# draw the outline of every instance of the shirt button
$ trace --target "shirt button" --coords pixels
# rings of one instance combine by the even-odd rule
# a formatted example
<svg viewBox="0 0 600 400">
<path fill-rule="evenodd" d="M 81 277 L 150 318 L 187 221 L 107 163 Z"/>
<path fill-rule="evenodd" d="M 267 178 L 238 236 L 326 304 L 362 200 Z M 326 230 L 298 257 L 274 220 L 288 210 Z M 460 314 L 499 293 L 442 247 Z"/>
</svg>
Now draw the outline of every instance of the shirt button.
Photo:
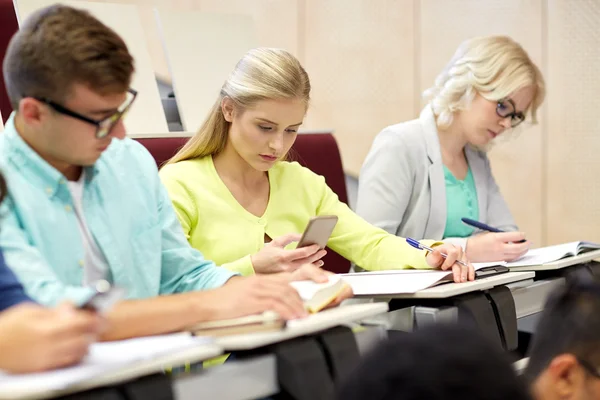
<svg viewBox="0 0 600 400">
<path fill-rule="evenodd" d="M 258 220 L 258 224 L 264 226 L 266 225 L 266 220 L 261 218 L 261 219 Z"/>
<path fill-rule="evenodd" d="M 65 211 L 70 212 L 72 211 L 72 207 L 70 205 L 66 205 L 65 207 Z"/>
<path fill-rule="evenodd" d="M 84 266 L 84 262 L 81 258 L 78 262 L 79 266 L 82 267 Z"/>
<path fill-rule="evenodd" d="M 48 187 L 45 189 L 47 194 L 51 194 L 53 193 L 53 189 L 50 187 Z"/>
<path fill-rule="evenodd" d="M 64 185 L 66 183 L 65 179 L 62 178 L 59 180 L 59 184 Z"/>
</svg>

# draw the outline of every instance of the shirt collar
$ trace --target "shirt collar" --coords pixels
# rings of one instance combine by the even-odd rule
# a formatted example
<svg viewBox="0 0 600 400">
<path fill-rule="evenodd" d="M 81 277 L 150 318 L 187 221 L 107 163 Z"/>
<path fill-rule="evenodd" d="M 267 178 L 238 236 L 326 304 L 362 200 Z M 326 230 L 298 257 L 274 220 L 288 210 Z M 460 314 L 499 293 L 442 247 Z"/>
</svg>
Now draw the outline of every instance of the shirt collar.
<svg viewBox="0 0 600 400">
<path fill-rule="evenodd" d="M 16 165 L 19 169 L 27 178 L 37 182 L 45 187 L 49 195 L 53 195 L 61 186 L 65 185 L 67 181 L 66 177 L 46 161 L 25 142 L 18 132 L 14 124 L 15 112 L 13 112 L 5 125 L 5 129 L 4 133 L 7 146 L 7 156 L 10 161 Z M 96 165 L 84 168 L 87 183 L 98 173 Z"/>
</svg>

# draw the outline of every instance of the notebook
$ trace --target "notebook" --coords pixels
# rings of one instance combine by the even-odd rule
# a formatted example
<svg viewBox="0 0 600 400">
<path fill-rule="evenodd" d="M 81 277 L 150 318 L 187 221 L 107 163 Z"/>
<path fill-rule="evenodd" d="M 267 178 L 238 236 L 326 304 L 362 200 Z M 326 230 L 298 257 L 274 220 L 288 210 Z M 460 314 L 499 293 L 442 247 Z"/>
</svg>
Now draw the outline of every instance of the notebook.
<svg viewBox="0 0 600 400">
<path fill-rule="evenodd" d="M 342 279 L 351 286 L 355 295 L 411 294 L 441 284 L 453 282 L 453 275 L 451 271 L 429 270 L 409 270 L 394 270 L 376 271 L 342 274 L 340 275 Z M 473 263 L 476 273 L 480 273 L 481 278 L 501 273 L 505 273 L 509 271 L 504 261 L 499 262 L 479 263 Z M 481 273 L 487 271 L 494 271 L 489 275 Z"/>
<path fill-rule="evenodd" d="M 286 322 L 280 318 L 278 314 L 272 311 L 267 311 L 261 314 L 223 320 L 202 322 L 189 328 L 193 335 L 204 336 L 222 336 L 282 330 L 286 327 Z M 322 283 L 317 283 L 309 280 L 303 281 L 295 281 L 290 283 L 298 292 L 304 303 L 306 309 L 311 313 L 317 313 L 331 303 L 346 287 L 346 283 L 337 275 L 330 275 L 328 282 Z"/>
<path fill-rule="evenodd" d="M 534 266 L 548 263 L 559 260 L 566 257 L 575 256 L 590 251 L 600 249 L 600 244 L 583 241 L 572 242 L 529 250 L 526 254 L 517 260 L 510 262 L 506 264 L 509 268 L 514 267 Z"/>
<path fill-rule="evenodd" d="M 158 358 L 204 345 L 212 345 L 213 341 L 209 338 L 192 337 L 188 334 L 181 333 L 109 342 L 95 343 L 90 346 L 89 354 L 79 365 L 46 372 L 23 374 L 11 374 L 0 371 L 0 398 L 10 398 L 22 395 L 67 389 L 74 385 L 118 371 L 123 368 L 138 365 L 143 362 Z"/>
</svg>

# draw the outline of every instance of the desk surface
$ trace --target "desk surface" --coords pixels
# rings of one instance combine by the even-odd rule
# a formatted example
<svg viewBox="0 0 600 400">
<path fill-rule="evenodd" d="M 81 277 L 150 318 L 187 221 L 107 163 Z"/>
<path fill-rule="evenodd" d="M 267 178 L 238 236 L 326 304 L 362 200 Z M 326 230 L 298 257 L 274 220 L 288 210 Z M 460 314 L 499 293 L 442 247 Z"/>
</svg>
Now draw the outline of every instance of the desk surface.
<svg viewBox="0 0 600 400">
<path fill-rule="evenodd" d="M 0 393 L 0 399 L 46 399 L 83 391 L 107 385 L 113 385 L 144 376 L 163 371 L 164 367 L 177 366 L 182 365 L 188 362 L 193 363 L 200 362 L 224 353 L 222 348 L 215 344 L 203 344 L 192 348 L 175 352 L 166 356 L 158 357 L 151 360 L 138 362 L 133 366 L 128 366 L 121 368 L 116 368 L 115 370 L 70 386 L 67 388 L 60 390 L 41 391 L 35 388 L 24 387 L 17 390 L 13 388 L 10 392 L 4 393 Z"/>
<path fill-rule="evenodd" d="M 563 269 L 572 266 L 583 263 L 588 262 L 595 259 L 600 259 L 600 249 L 581 254 L 577 256 L 573 256 L 564 258 L 553 262 L 547 263 L 540 265 L 529 266 L 515 267 L 510 267 L 510 271 L 550 271 Z"/>
<path fill-rule="evenodd" d="M 412 299 L 438 299 L 447 298 L 471 292 L 485 290 L 505 284 L 534 278 L 535 272 L 510 272 L 469 282 L 461 283 L 446 283 L 413 293 L 403 293 L 401 294 L 395 293 L 355 296 L 363 298 L 389 298 Z"/>
<path fill-rule="evenodd" d="M 388 303 L 369 303 L 367 304 L 357 304 L 337 307 L 329 310 L 325 310 L 301 320 L 291 321 L 284 330 L 272 332 L 264 332 L 242 335 L 234 335 L 218 338 L 216 342 L 220 346 L 226 351 L 250 350 L 302 336 L 319 332 L 342 324 L 354 322 L 379 314 L 384 313 L 388 311 Z"/>
</svg>

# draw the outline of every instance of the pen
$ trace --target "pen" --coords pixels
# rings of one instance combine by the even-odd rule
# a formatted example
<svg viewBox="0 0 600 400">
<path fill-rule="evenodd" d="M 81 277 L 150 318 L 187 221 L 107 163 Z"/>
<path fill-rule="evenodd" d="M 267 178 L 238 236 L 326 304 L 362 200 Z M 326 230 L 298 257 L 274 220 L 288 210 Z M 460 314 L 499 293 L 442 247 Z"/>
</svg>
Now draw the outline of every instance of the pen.
<svg viewBox="0 0 600 400">
<path fill-rule="evenodd" d="M 461 218 L 461 221 L 466 224 L 479 229 L 491 232 L 500 233 L 504 232 L 504 231 L 481 222 L 468 218 Z M 515 243 L 523 243 L 527 240 L 522 240 L 517 242 Z"/>
<path fill-rule="evenodd" d="M 406 238 L 407 243 L 412 246 L 418 249 L 422 250 L 426 250 L 430 252 L 431 252 L 435 251 L 433 249 L 425 245 L 414 239 L 410 238 Z M 460 260 L 456 260 L 456 263 L 458 263 L 463 266 L 468 267 L 468 265 L 464 262 Z M 440 253 L 443 258 L 447 258 L 447 255 L 443 253 Z"/>
</svg>

